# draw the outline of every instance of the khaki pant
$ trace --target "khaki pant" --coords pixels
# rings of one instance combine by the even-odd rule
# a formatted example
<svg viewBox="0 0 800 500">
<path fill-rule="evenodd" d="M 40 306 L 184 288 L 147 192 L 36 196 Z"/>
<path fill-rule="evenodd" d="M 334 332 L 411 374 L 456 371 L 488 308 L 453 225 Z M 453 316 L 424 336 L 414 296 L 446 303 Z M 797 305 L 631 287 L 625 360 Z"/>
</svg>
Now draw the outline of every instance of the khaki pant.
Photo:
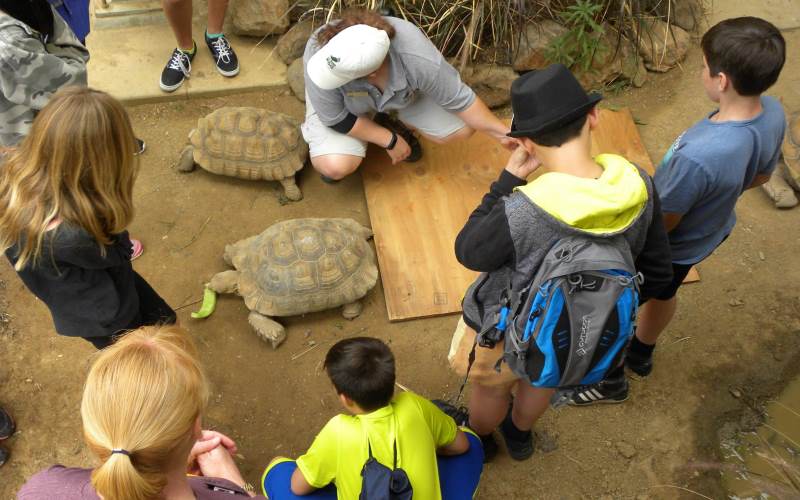
<svg viewBox="0 0 800 500">
<path fill-rule="evenodd" d="M 475 359 L 469 373 L 469 382 L 491 387 L 512 387 L 519 379 L 509 368 L 505 362 L 500 365 L 500 372 L 495 371 L 495 366 L 503 353 L 503 343 L 499 342 L 493 349 L 476 346 Z M 466 375 L 469 359 L 469 355 L 476 338 L 476 332 L 466 325 L 462 317 L 459 321 L 454 332 L 448 357 L 451 368 L 462 378 Z"/>
</svg>

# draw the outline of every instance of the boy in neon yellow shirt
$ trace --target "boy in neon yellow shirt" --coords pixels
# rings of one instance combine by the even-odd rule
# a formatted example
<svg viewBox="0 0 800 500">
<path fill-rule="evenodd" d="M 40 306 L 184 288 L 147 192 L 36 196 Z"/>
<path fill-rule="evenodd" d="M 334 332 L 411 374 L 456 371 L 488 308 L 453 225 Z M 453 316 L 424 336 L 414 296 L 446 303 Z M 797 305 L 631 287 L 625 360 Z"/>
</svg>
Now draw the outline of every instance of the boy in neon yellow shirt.
<svg viewBox="0 0 800 500">
<path fill-rule="evenodd" d="M 446 498 L 470 499 L 476 490 L 482 467 L 483 453 L 478 439 L 458 429 L 454 420 L 428 400 L 410 392 L 405 392 L 394 397 L 395 371 L 394 356 L 386 345 L 378 339 L 361 337 L 342 340 L 334 345 L 326 355 L 325 368 L 348 415 L 342 414 L 333 417 L 320 432 L 307 452 L 294 463 L 285 459 L 274 461 L 266 471 L 262 482 L 265 494 L 272 500 L 290 499 L 308 495 L 314 498 L 358 499 L 362 488 L 362 470 L 370 455 L 387 468 L 404 470 L 413 490 L 414 499 L 441 499 L 444 491 Z"/>
</svg>

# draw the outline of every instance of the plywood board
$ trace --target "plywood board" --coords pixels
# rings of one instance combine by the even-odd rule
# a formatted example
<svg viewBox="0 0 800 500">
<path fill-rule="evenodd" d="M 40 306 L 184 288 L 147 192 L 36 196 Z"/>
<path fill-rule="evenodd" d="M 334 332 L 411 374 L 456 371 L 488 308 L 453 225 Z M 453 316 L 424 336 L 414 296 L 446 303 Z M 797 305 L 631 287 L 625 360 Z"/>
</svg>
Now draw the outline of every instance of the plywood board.
<svg viewBox="0 0 800 500">
<path fill-rule="evenodd" d="M 377 252 L 389 319 L 394 321 L 459 312 L 462 294 L 478 274 L 461 266 L 455 258 L 454 243 L 458 233 L 491 184 L 499 175 L 509 155 L 496 141 L 481 134 L 475 134 L 469 141 L 439 146 L 423 140 L 424 156 L 418 163 L 392 165 L 385 151 L 371 147 L 361 170 Z M 593 136 L 593 155 L 602 152 L 622 154 L 652 173 L 653 165 L 642 143 L 629 110 L 613 111 L 605 109 L 601 113 L 600 125 Z"/>
</svg>

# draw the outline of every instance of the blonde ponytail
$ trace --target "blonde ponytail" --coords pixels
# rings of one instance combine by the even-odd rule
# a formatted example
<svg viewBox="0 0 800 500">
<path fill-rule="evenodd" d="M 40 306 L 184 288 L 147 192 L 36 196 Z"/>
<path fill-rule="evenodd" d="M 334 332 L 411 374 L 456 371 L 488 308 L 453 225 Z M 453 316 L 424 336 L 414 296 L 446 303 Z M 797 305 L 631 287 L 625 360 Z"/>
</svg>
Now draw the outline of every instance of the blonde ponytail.
<svg viewBox="0 0 800 500">
<path fill-rule="evenodd" d="M 196 350 L 187 333 L 176 326 L 143 327 L 127 334 L 114 345 L 102 351 L 90 370 L 84 390 L 81 411 L 86 442 L 102 463 L 92 473 L 92 483 L 97 493 L 107 500 L 149 500 L 159 498 L 167 482 L 166 475 L 170 467 L 188 453 L 194 440 L 194 423 L 203 410 L 208 398 L 207 384 L 198 360 Z"/>
</svg>

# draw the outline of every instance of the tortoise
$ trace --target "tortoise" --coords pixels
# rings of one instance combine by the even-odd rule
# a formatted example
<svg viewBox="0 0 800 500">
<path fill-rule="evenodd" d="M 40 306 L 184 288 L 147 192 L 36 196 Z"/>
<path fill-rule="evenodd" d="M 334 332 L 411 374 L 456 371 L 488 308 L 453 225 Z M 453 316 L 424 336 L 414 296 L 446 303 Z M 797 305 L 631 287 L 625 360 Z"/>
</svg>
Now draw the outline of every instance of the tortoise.
<svg viewBox="0 0 800 500">
<path fill-rule="evenodd" d="M 302 194 L 297 185 L 294 176 L 303 166 L 308 155 L 308 146 L 302 138 L 296 121 L 285 114 L 251 107 L 223 107 L 198 120 L 197 127 L 189 133 L 189 144 L 182 152 L 175 169 L 182 172 L 192 172 L 197 164 L 211 173 L 253 180 L 277 180 L 282 184 L 286 197 L 290 200 L 302 200 Z"/>
<path fill-rule="evenodd" d="M 787 128 L 784 141 L 782 147 L 782 153 L 786 169 L 784 172 L 784 177 L 789 184 L 794 189 L 800 191 L 800 111 L 796 111 L 787 118 Z"/>
<path fill-rule="evenodd" d="M 769 181 L 763 185 L 764 190 L 774 202 L 777 208 L 790 208 L 798 205 L 798 199 L 794 191 L 800 192 L 800 112 L 794 112 L 787 119 L 787 128 L 782 148 L 783 163 L 779 163 Z"/>
<path fill-rule="evenodd" d="M 207 287 L 218 293 L 237 293 L 242 296 L 250 312 L 248 319 L 256 334 L 275 348 L 286 338 L 284 327 L 269 317 L 292 316 L 344 306 L 341 313 L 345 319 L 353 319 L 361 313 L 362 305 L 360 301 L 376 284 L 378 273 L 373 250 L 367 241 L 372 235 L 372 231 L 351 219 L 337 218 L 306 218 L 286 220 L 274 224 L 261 233 L 225 247 L 224 261 L 236 269 L 221 272 L 212 277 Z"/>
</svg>

